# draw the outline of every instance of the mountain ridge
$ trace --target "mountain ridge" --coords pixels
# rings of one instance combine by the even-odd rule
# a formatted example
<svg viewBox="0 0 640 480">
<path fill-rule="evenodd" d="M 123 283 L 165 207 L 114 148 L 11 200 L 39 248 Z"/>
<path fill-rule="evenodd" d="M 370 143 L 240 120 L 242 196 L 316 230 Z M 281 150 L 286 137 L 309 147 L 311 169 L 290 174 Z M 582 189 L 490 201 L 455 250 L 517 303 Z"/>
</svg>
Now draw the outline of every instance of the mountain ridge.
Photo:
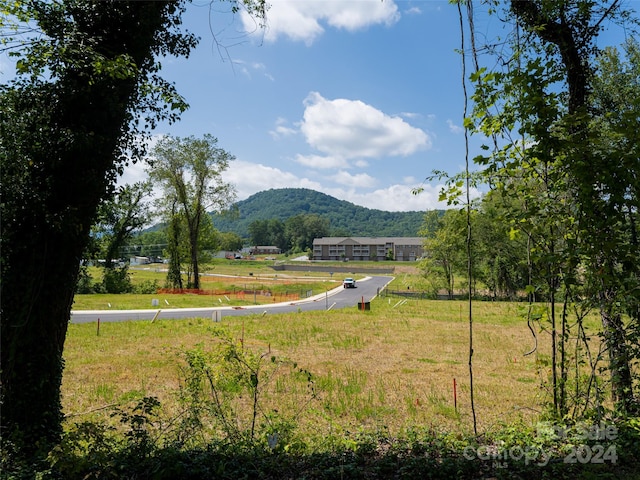
<svg viewBox="0 0 640 480">
<path fill-rule="evenodd" d="M 235 213 L 235 217 L 228 213 L 211 215 L 215 228 L 224 232 L 234 232 L 245 238 L 249 236 L 248 227 L 254 220 L 267 220 L 276 218 L 284 222 L 290 217 L 301 214 L 315 214 L 329 219 L 331 236 L 415 237 L 422 226 L 425 212 L 414 211 L 404 212 L 392 212 L 366 208 L 311 189 L 303 188 L 282 188 L 262 191 L 252 195 L 246 199 L 235 203 L 232 209 Z"/>
</svg>

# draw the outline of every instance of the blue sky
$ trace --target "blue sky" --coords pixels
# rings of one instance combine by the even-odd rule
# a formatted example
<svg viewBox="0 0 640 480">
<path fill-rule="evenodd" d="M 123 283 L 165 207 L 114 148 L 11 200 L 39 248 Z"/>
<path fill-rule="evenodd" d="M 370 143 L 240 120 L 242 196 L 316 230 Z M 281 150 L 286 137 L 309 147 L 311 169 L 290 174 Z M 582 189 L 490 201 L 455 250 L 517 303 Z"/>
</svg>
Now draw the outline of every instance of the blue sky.
<svg viewBox="0 0 640 480">
<path fill-rule="evenodd" d="M 391 211 L 426 210 L 443 206 L 437 203 L 438 185 L 425 183 L 425 191 L 417 197 L 411 193 L 435 168 L 455 172 L 464 168 L 464 137 L 461 129 L 463 106 L 460 57 L 455 50 L 460 47 L 459 22 L 456 7 L 443 0 L 418 1 L 362 0 L 272 0 L 264 31 L 244 14 L 231 15 L 228 4 L 197 0 L 188 6 L 184 26 L 202 38 L 198 47 L 188 59 L 167 59 L 163 64 L 163 76 L 173 82 L 191 106 L 179 123 L 159 128 L 157 132 L 179 136 L 211 134 L 218 138 L 219 145 L 237 158 L 223 178 L 236 186 L 239 201 L 257 192 L 271 188 L 308 187 L 361 206 Z"/>
<path fill-rule="evenodd" d="M 236 157 L 223 179 L 236 187 L 239 201 L 269 188 L 299 187 L 310 188 L 362 206 L 389 211 L 425 210 L 447 207 L 438 201 L 439 184 L 424 181 L 436 168 L 454 174 L 464 170 L 465 152 L 462 125 L 464 102 L 461 80 L 460 29 L 457 8 L 446 0 L 271 0 L 265 30 L 244 13 L 231 14 L 231 3 L 195 0 L 187 6 L 183 26 L 202 39 L 188 59 L 164 58 L 162 75 L 173 83 L 191 106 L 176 125 L 160 125 L 155 134 L 200 137 L 208 132 L 218 138 L 218 145 Z M 504 28 L 496 17 L 488 18 L 478 9 L 475 24 L 480 41 Z M 145 176 L 143 164 L 127 169 L 123 182 L 137 181 Z M 0 79 L 12 72 L 5 58 L 0 61 Z M 477 154 L 480 140 L 472 137 L 470 159 Z M 413 187 L 424 186 L 422 195 L 412 195 Z"/>
</svg>

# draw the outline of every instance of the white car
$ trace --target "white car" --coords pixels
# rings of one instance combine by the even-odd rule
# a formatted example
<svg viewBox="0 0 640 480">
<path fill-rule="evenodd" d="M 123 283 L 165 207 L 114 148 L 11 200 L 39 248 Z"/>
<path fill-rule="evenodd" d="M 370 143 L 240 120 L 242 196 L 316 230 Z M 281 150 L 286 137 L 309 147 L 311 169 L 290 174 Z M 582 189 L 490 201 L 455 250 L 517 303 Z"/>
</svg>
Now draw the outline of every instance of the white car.
<svg viewBox="0 0 640 480">
<path fill-rule="evenodd" d="M 356 288 L 356 283 L 354 279 L 349 277 L 350 278 L 345 278 L 343 282 L 343 287 L 346 288 Z"/>
</svg>

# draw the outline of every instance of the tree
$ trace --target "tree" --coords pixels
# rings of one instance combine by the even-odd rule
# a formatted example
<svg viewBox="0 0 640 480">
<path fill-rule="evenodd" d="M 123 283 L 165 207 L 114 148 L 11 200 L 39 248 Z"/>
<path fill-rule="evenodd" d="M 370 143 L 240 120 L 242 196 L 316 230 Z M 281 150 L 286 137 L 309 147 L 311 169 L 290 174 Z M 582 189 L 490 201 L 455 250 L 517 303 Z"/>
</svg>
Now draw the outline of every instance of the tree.
<svg viewBox="0 0 640 480">
<path fill-rule="evenodd" d="M 294 252 L 302 252 L 312 248 L 314 238 L 320 238 L 328 235 L 330 228 L 330 223 L 328 219 L 316 214 L 299 214 L 287 219 L 285 223 L 285 236 L 288 238 L 289 244 Z"/>
<path fill-rule="evenodd" d="M 271 245 L 276 246 L 282 251 L 287 251 L 290 245 L 286 235 L 286 227 L 284 222 L 277 218 L 273 218 L 268 221 L 268 225 L 269 241 L 266 245 Z"/>
<path fill-rule="evenodd" d="M 103 260 L 103 276 L 102 287 L 106 293 L 127 293 L 133 288 L 129 279 L 128 267 L 114 264 L 114 260 L 121 259 L 123 248 L 134 232 L 144 226 L 149 220 L 148 206 L 145 200 L 151 193 L 151 184 L 147 182 L 140 182 L 135 184 L 122 187 L 118 190 L 113 198 L 108 199 L 101 204 L 98 211 L 98 219 L 92 228 L 93 259 Z"/>
<path fill-rule="evenodd" d="M 269 232 L 269 220 L 263 219 L 259 219 L 251 222 L 248 227 L 248 231 L 250 236 L 250 243 L 253 245 L 271 245 L 271 238 Z"/>
<path fill-rule="evenodd" d="M 526 243 L 526 236 L 514 229 L 505 213 L 506 205 L 502 204 L 505 200 L 494 190 L 484 195 L 478 209 L 477 214 L 472 216 L 472 226 L 474 233 L 474 278 L 483 283 L 493 298 L 505 298 L 514 299 L 525 290 L 528 283 Z"/>
<path fill-rule="evenodd" d="M 154 257 L 162 257 L 163 253 L 167 246 L 167 225 L 161 225 L 156 228 L 158 229 L 147 230 L 135 235 L 129 240 L 124 248 L 123 247 L 125 257 L 131 255 L 136 255 Z"/>
<path fill-rule="evenodd" d="M 166 279 L 166 286 L 169 288 L 180 289 L 184 288 L 182 276 L 182 264 L 184 259 L 188 257 L 188 251 L 183 248 L 184 219 L 177 211 L 177 202 L 175 199 L 170 206 L 170 210 L 165 213 L 167 220 L 167 245 L 166 252 L 168 259 L 168 267 Z"/>
<path fill-rule="evenodd" d="M 465 241 L 465 219 L 463 211 L 451 209 L 446 211 L 443 215 L 436 211 L 429 211 L 425 216 L 425 222 L 421 234 L 426 237 L 424 245 L 425 256 L 420 265 L 425 274 L 435 280 L 435 292 L 442 286 L 446 289 L 449 298 L 453 298 L 455 287 L 455 273 L 465 273 L 464 267 L 465 263 L 464 247 Z"/>
<path fill-rule="evenodd" d="M 22 459 L 35 460 L 58 441 L 61 430 L 60 386 L 63 368 L 62 354 L 79 267 L 100 202 L 110 195 L 114 181 L 126 161 L 143 156 L 145 137 L 140 129 L 153 128 L 158 120 L 176 120 L 186 104 L 173 87 L 158 76 L 160 65 L 155 56 L 187 55 L 196 42 L 195 37 L 178 33 L 183 4 L 182 0 L 158 2 L 92 2 L 31 0 L 23 2 L 3 1 L 0 7 L 5 16 L 0 23 L 3 35 L 11 30 L 10 19 L 28 24 L 32 37 L 3 37 L 4 50 L 12 48 L 17 60 L 17 78 L 0 87 L 0 167 L 2 235 L 1 250 L 2 298 L 0 408 L 1 439 L 5 445 L 12 444 Z M 264 3 L 254 1 L 251 13 L 264 13 Z"/>
<path fill-rule="evenodd" d="M 152 165 L 149 169 L 150 178 L 158 182 L 164 190 L 165 195 L 162 201 L 173 222 L 178 215 L 183 218 L 188 241 L 190 269 L 194 281 L 188 283 L 187 288 L 200 289 L 199 266 L 199 241 L 204 222 L 208 219 L 207 210 L 221 211 L 231 204 L 236 196 L 232 185 L 223 182 L 222 173 L 228 168 L 229 164 L 235 157 L 217 146 L 217 139 L 208 133 L 203 139 L 171 137 L 163 137 L 152 150 Z"/>
<path fill-rule="evenodd" d="M 233 232 L 220 232 L 218 235 L 219 249 L 225 251 L 238 251 L 242 249 L 244 242 L 242 238 L 237 234 Z"/>
<path fill-rule="evenodd" d="M 476 159 L 485 169 L 486 177 L 494 189 L 520 200 L 521 210 L 513 209 L 511 218 L 515 228 L 526 232 L 533 265 L 546 265 L 543 279 L 550 303 L 549 312 L 552 334 L 554 408 L 559 417 L 566 414 L 566 360 L 564 347 L 569 333 L 565 307 L 559 325 L 555 321 L 555 299 L 561 299 L 564 306 L 574 300 L 584 308 L 595 307 L 599 309 L 609 358 L 613 396 L 620 411 L 632 411 L 634 405 L 628 341 L 619 305 L 629 290 L 628 273 L 622 268 L 629 250 L 632 210 L 626 200 L 636 188 L 629 188 L 637 179 L 637 156 L 627 162 L 611 151 L 608 130 L 597 127 L 606 116 L 593 109 L 594 96 L 590 95 L 594 85 L 595 40 L 604 21 L 614 20 L 621 2 L 600 3 L 583 0 L 541 2 L 525 0 L 509 0 L 506 14 L 516 26 L 510 42 L 509 56 L 496 63 L 506 67 L 501 71 L 478 70 L 471 76 L 477 88 L 474 95 L 475 115 L 467 120 L 467 125 L 493 140 L 493 147 L 485 146 L 489 153 Z M 556 353 L 558 347 L 560 375 L 556 376 Z M 575 294 L 577 289 L 584 289 L 586 300 Z M 506 140 L 501 146 L 499 136 Z"/>
<path fill-rule="evenodd" d="M 3 2 L 2 9 L 32 20 L 40 29 L 40 36 L 23 45 L 17 65 L 19 76 L 1 89 L 0 154 L 2 182 L 2 280 L 1 419 L 3 440 L 16 443 L 26 457 L 48 449 L 59 438 L 61 421 L 60 388 L 63 366 L 62 353 L 80 262 L 100 202 L 107 197 L 126 151 L 140 153 L 133 141 L 136 135 L 132 122 L 144 114 L 148 120 L 172 116 L 171 109 L 156 103 L 160 94 L 182 108 L 185 103 L 155 75 L 159 68 L 154 59 L 154 54 L 187 54 L 195 39 L 173 33 L 179 22 L 180 2 L 97 2 Z M 144 83 L 155 83 L 158 89 L 140 88 Z"/>
<path fill-rule="evenodd" d="M 150 221 L 148 202 L 144 201 L 151 195 L 151 184 L 147 182 L 139 182 L 132 185 L 125 185 L 118 190 L 113 198 L 108 199 L 101 204 L 98 211 L 98 219 L 92 229 L 92 236 L 99 245 L 98 258 L 103 259 L 107 269 L 112 268 L 114 260 L 122 258 L 121 251 L 125 245 L 132 237 L 135 231 L 140 229 Z"/>
<path fill-rule="evenodd" d="M 594 41 L 604 20 L 612 18 L 620 2 L 616 0 L 605 6 L 586 1 L 567 2 L 559 5 L 542 6 L 528 1 L 512 0 L 511 9 L 519 23 L 528 31 L 534 33 L 546 45 L 554 49 L 563 71 L 566 85 L 566 112 L 560 124 L 564 137 L 559 154 L 566 172 L 570 191 L 575 200 L 578 232 L 582 240 L 581 251 L 594 278 L 596 287 L 591 298 L 599 310 L 609 357 L 613 397 L 619 410 L 625 412 L 636 410 L 630 364 L 629 348 L 623 319 L 618 304 L 623 294 L 619 252 L 625 250 L 626 239 L 620 230 L 625 228 L 625 222 L 619 216 L 620 198 L 609 192 L 617 190 L 616 172 L 623 172 L 627 166 L 618 162 L 611 162 L 601 147 L 597 132 L 590 128 L 593 124 L 589 92 L 592 82 Z"/>
<path fill-rule="evenodd" d="M 260 245 L 273 245 L 278 247 L 282 251 L 287 251 L 290 247 L 290 243 L 287 236 L 285 223 L 281 220 L 277 218 L 270 218 L 272 219 L 258 220 L 254 220 L 249 224 L 248 229 L 250 236 L 250 243 L 255 246 Z"/>
<path fill-rule="evenodd" d="M 597 56 L 588 104 L 592 112 L 590 130 L 594 152 L 590 152 L 597 183 L 590 191 L 588 207 L 593 208 L 594 217 L 584 224 L 594 248 L 587 253 L 594 267 L 592 280 L 595 287 L 609 351 L 615 398 L 624 410 L 640 412 L 639 398 L 634 396 L 630 365 L 640 357 L 640 253 L 637 226 L 640 203 L 640 153 L 638 144 L 640 137 L 637 126 L 637 119 L 640 114 L 640 47 L 636 41 L 630 39 L 624 46 L 625 62 L 616 49 L 608 48 Z M 621 317 L 628 314 L 629 322 Z M 602 213 L 605 218 L 594 216 Z"/>
</svg>

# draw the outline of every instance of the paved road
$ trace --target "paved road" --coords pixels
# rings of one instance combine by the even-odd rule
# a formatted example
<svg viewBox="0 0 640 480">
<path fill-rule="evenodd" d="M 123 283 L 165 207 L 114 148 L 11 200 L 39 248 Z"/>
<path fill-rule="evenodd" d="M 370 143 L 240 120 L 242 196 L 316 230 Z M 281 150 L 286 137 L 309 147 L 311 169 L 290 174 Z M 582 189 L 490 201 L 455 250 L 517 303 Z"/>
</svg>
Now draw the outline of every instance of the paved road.
<svg viewBox="0 0 640 480">
<path fill-rule="evenodd" d="M 300 311 L 323 310 L 345 308 L 357 308 L 358 303 L 362 301 L 369 302 L 394 278 L 389 276 L 376 276 L 358 281 L 356 289 L 345 289 L 341 286 L 324 294 L 298 301 L 275 304 L 238 307 L 223 307 L 168 309 L 127 310 L 72 311 L 70 323 L 86 323 L 98 321 L 108 322 L 134 320 L 173 319 L 201 317 L 219 320 L 223 317 L 256 314 L 290 313 Z"/>
</svg>

